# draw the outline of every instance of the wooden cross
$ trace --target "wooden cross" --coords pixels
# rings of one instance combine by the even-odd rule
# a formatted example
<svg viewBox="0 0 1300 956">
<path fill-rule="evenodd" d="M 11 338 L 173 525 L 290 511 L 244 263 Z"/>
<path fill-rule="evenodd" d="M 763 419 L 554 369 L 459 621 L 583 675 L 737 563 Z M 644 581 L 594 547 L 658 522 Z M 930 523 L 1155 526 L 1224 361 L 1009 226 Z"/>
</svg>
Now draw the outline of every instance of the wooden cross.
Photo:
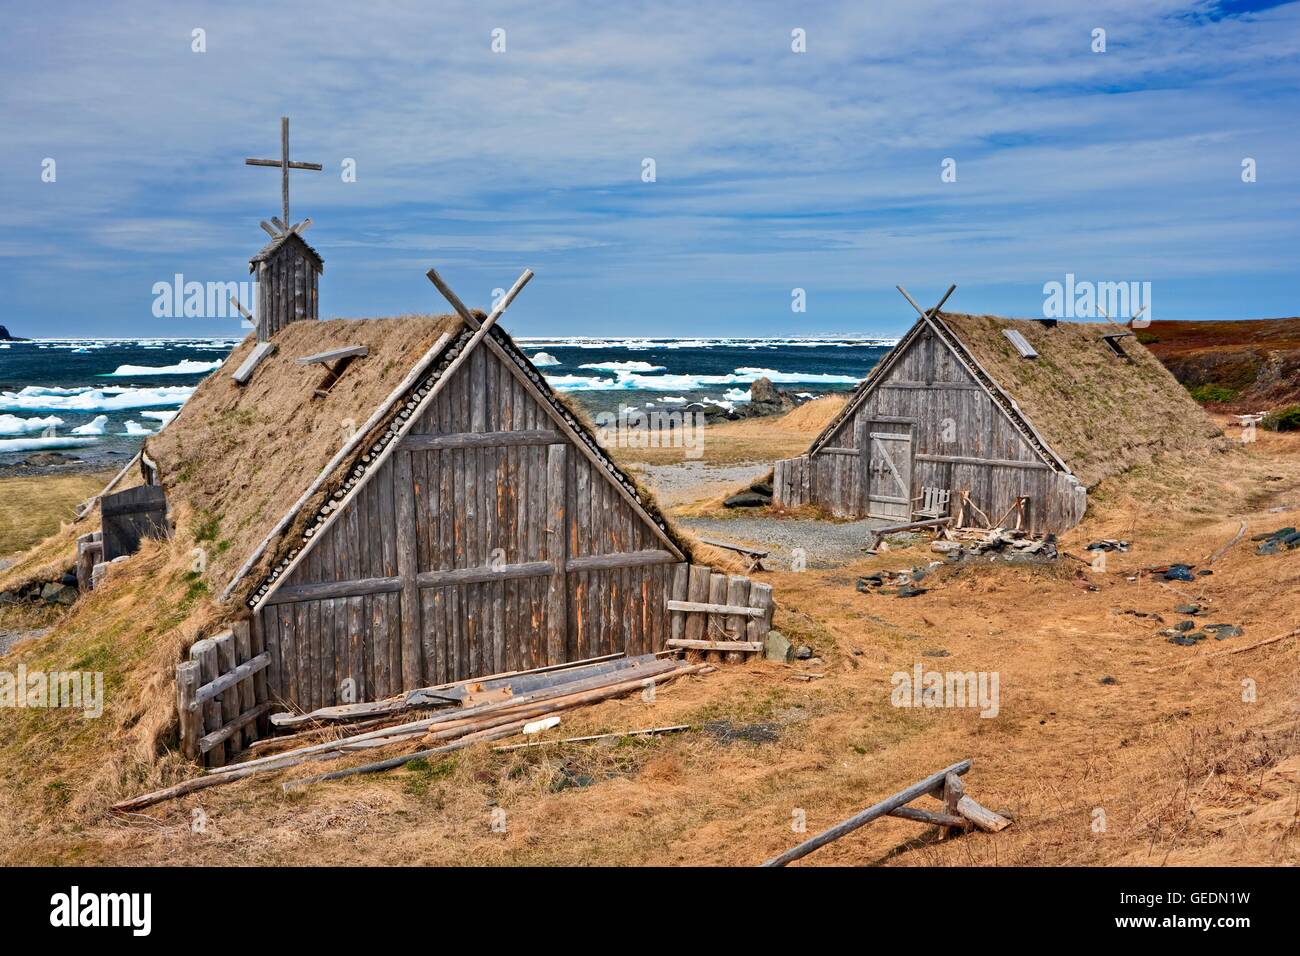
<svg viewBox="0 0 1300 956">
<path fill-rule="evenodd" d="M 322 164 L 291 161 L 289 157 L 289 117 L 281 117 L 281 134 L 282 156 L 279 160 L 247 158 L 246 165 L 279 167 L 282 171 L 282 186 L 283 220 L 276 223 L 284 233 L 291 232 L 289 206 L 289 169 L 296 169 L 322 171 Z"/>
</svg>

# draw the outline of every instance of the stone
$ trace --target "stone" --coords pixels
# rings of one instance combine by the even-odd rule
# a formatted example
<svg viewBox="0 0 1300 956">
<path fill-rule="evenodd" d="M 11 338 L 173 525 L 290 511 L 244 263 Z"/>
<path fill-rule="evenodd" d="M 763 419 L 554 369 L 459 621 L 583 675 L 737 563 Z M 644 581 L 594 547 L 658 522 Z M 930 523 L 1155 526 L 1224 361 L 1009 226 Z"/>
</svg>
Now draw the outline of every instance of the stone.
<svg viewBox="0 0 1300 956">
<path fill-rule="evenodd" d="M 936 540 L 931 545 L 931 551 L 936 553 L 945 554 L 953 554 L 962 550 L 962 546 L 958 541 Z"/>
<path fill-rule="evenodd" d="M 910 585 L 903 585 L 897 589 L 896 596 L 900 598 L 908 598 L 918 596 L 927 592 L 927 588 L 917 588 Z"/>
<path fill-rule="evenodd" d="M 1118 680 L 1112 676 L 1103 676 L 1099 682 L 1104 685 L 1114 685 L 1118 684 Z"/>
<path fill-rule="evenodd" d="M 75 573 L 67 572 L 62 575 L 60 582 L 64 585 L 74 587 L 77 585 L 77 579 Z"/>
<path fill-rule="evenodd" d="M 1189 582 L 1193 581 L 1194 577 L 1190 571 L 1190 566 L 1181 564 L 1177 564 L 1170 567 L 1163 575 L 1165 580 Z"/>
<path fill-rule="evenodd" d="M 76 587 L 71 587 L 58 583 L 49 583 L 42 589 L 40 597 L 45 602 L 51 604 L 71 605 L 77 600 L 79 593 Z"/>
<path fill-rule="evenodd" d="M 107 575 L 110 564 L 106 562 L 100 562 L 93 565 L 91 579 L 91 583 L 92 589 L 99 588 Z"/>
<path fill-rule="evenodd" d="M 806 645 L 800 645 L 794 653 L 794 658 L 800 660 L 807 660 L 813 657 L 812 649 Z"/>
<path fill-rule="evenodd" d="M 1214 633 L 1214 639 L 1220 641 L 1232 637 L 1240 636 L 1244 634 L 1244 629 L 1238 626 L 1223 623 L 1205 625 L 1203 629 Z"/>
<path fill-rule="evenodd" d="M 1199 605 L 1193 604 L 1179 604 L 1174 609 L 1176 613 L 1195 616 L 1201 613 L 1202 609 Z"/>
<path fill-rule="evenodd" d="M 770 499 L 773 494 L 773 487 L 770 482 L 762 481 L 752 483 L 748 490 L 757 494 L 762 495 Z"/>
<path fill-rule="evenodd" d="M 762 507 L 771 504 L 771 499 L 752 491 L 745 491 L 727 498 L 724 502 L 724 507 L 731 508 L 754 507 Z"/>
<path fill-rule="evenodd" d="M 1183 620 L 1174 625 L 1174 629 L 1180 632 L 1185 632 L 1193 630 L 1196 626 L 1194 621 L 1188 620 Z"/>
<path fill-rule="evenodd" d="M 1275 539 L 1270 539 L 1261 543 L 1257 548 L 1257 555 L 1264 556 L 1276 554 L 1280 546 L 1280 542 Z"/>
<path fill-rule="evenodd" d="M 18 603 L 19 599 L 18 595 L 12 591 L 4 591 L 0 593 L 0 605 L 13 604 Z"/>
<path fill-rule="evenodd" d="M 778 630 L 769 630 L 764 640 L 764 655 L 767 660 L 783 663 L 788 663 L 794 658 L 793 644 Z"/>
</svg>

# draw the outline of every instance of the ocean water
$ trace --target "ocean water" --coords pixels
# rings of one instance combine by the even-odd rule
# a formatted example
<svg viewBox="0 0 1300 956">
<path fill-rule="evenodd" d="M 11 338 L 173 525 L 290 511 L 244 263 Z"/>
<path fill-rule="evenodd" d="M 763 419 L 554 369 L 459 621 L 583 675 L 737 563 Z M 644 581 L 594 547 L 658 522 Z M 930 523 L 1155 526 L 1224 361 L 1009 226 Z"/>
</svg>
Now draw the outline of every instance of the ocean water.
<svg viewBox="0 0 1300 956">
<path fill-rule="evenodd" d="M 0 343 L 0 467 L 15 465 L 36 451 L 59 451 L 92 464 L 111 465 L 133 455 L 143 437 L 158 432 L 183 404 L 203 376 L 218 367 L 239 339 L 82 339 Z M 851 389 L 887 351 L 893 340 L 862 338 L 779 339 L 615 339 L 534 337 L 516 339 L 556 389 L 573 395 L 594 414 L 626 407 L 668 411 L 702 400 L 733 408 L 749 399 L 749 385 L 760 376 L 770 378 L 778 388 L 807 397 Z"/>
</svg>

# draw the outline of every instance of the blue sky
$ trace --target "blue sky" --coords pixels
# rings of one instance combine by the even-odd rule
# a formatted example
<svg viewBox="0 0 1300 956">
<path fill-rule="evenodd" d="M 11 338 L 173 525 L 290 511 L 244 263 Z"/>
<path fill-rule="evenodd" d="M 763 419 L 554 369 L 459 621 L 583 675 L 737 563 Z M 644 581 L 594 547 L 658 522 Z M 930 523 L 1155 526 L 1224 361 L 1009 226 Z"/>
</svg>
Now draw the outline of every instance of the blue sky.
<svg viewBox="0 0 1300 956">
<path fill-rule="evenodd" d="M 514 3 L 126 3 L 101 2 L 11 5 L 0 41 L 0 322 L 17 335 L 241 335 L 230 319 L 157 319 L 150 313 L 156 281 L 238 281 L 265 237 L 256 222 L 279 212 L 278 171 L 244 166 L 244 156 L 278 156 L 278 116 L 291 116 L 293 158 L 324 163 L 325 171 L 293 173 L 293 216 L 314 218 L 308 238 L 323 253 L 322 315 L 358 317 L 444 309 L 423 272 L 435 264 L 471 305 L 483 306 L 527 265 L 538 273 L 505 322 L 518 335 L 897 334 L 914 316 L 892 287 L 900 281 L 927 304 L 956 281 L 955 310 L 1041 315 L 1044 283 L 1065 278 L 1151 281 L 1155 318 L 1243 318 L 1295 315 L 1300 214 L 1300 4 L 1269 2 L 864 2 L 802 6 L 762 2 L 558 4 Z M 807 312 L 791 313 L 791 289 L 806 289 Z M 806 30 L 807 53 L 791 52 L 793 29 Z M 1256 160 L 1257 182 L 1242 183 L 1241 161 Z M 205 29 L 207 53 L 191 52 L 193 29 Z M 44 158 L 56 159 L 56 182 L 40 181 Z M 956 182 L 941 182 L 943 159 L 956 160 Z M 655 159 L 657 182 L 642 182 L 643 159 Z M 343 159 L 356 160 L 357 182 L 342 181 Z M 506 52 L 492 52 L 492 30 L 505 30 Z M 1106 30 L 1106 52 L 1091 51 L 1095 28 Z"/>
</svg>

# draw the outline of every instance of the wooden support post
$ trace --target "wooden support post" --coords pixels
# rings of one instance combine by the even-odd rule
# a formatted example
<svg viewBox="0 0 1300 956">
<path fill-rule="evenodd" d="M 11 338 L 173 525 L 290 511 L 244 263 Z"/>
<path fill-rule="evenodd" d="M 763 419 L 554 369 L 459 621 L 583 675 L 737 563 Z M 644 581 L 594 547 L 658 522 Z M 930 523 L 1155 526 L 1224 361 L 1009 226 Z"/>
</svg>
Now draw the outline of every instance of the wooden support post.
<svg viewBox="0 0 1300 956">
<path fill-rule="evenodd" d="M 271 702 L 270 686 L 276 682 L 269 680 L 268 669 L 261 669 L 253 676 L 254 698 L 255 704 L 259 704 Z M 262 627 L 255 618 L 249 620 L 250 628 L 250 649 L 255 658 L 266 652 L 265 637 Z M 270 714 L 264 714 L 259 719 L 257 725 L 258 733 L 265 738 L 270 732 Z"/>
<path fill-rule="evenodd" d="M 943 792 L 944 812 L 950 816 L 958 816 L 958 804 L 964 795 L 964 787 L 960 777 L 952 773 L 945 774 Z M 946 824 L 941 831 L 941 838 L 946 838 L 953 835 L 955 827 Z"/>
<path fill-rule="evenodd" d="M 703 565 L 691 565 L 689 569 L 688 582 L 688 601 L 701 603 L 708 602 L 711 573 L 711 568 Z M 706 617 L 701 614 L 686 614 L 685 629 L 685 639 L 697 641 L 706 639 Z"/>
<path fill-rule="evenodd" d="M 749 618 L 746 629 L 746 638 L 752 642 L 764 642 L 771 627 L 774 602 L 773 597 L 773 587 L 769 584 L 754 582 L 751 586 L 749 602 L 752 607 L 761 608 L 767 611 L 762 618 Z"/>
<path fill-rule="evenodd" d="M 219 669 L 223 676 L 235 670 L 238 665 L 233 633 L 228 631 L 213 638 L 217 651 Z M 238 684 L 233 684 L 221 695 L 223 722 L 228 723 L 242 713 L 241 694 Z M 233 757 L 241 750 L 242 737 L 237 736 L 228 740 L 228 756 Z"/>
<path fill-rule="evenodd" d="M 747 577 L 733 576 L 728 579 L 727 603 L 736 606 L 747 606 L 750 599 L 751 584 Z M 733 615 L 726 618 L 725 625 L 726 639 L 734 641 L 742 641 L 746 638 L 749 616 Z M 745 655 L 739 652 L 727 652 L 724 659 L 728 663 L 744 663 Z"/>
<path fill-rule="evenodd" d="M 412 474 L 411 452 L 399 450 L 393 457 L 396 501 L 396 538 L 398 571 L 402 584 L 400 604 L 401 650 L 401 668 L 402 690 L 412 690 L 423 685 L 420 596 L 417 580 L 418 571 L 416 502 Z"/>
<path fill-rule="evenodd" d="M 728 586 L 728 576 L 722 573 L 715 572 L 710 575 L 709 588 L 709 603 L 717 605 L 725 605 Z M 706 639 L 712 641 L 726 640 L 726 617 L 716 613 L 709 613 L 706 617 Z M 717 651 L 708 651 L 705 658 L 712 663 L 721 663 L 723 658 L 722 653 Z"/>
<path fill-rule="evenodd" d="M 683 561 L 674 567 L 669 599 L 679 601 L 687 600 L 689 565 Z M 669 639 L 685 639 L 686 613 L 678 611 L 670 611 L 670 618 Z"/>
<path fill-rule="evenodd" d="M 177 703 L 180 728 L 179 738 L 180 748 L 185 757 L 192 760 L 198 757 L 198 742 L 201 735 L 202 716 L 198 708 L 196 698 L 197 690 L 201 680 L 201 667 L 196 661 L 183 661 L 176 666 Z"/>
<path fill-rule="evenodd" d="M 566 530 L 567 444 L 548 445 L 547 454 L 546 493 L 547 497 L 546 520 L 546 555 L 552 567 L 548 585 L 546 664 L 551 665 L 561 663 L 565 657 L 567 638 L 567 585 L 566 581 L 567 537 Z"/>
<path fill-rule="evenodd" d="M 248 620 L 234 622 L 230 628 L 234 638 L 236 664 L 242 664 L 249 662 L 253 656 L 251 648 L 251 630 Z M 249 676 L 238 684 L 240 710 L 240 714 L 253 710 L 257 703 L 253 676 Z M 242 727 L 243 746 L 247 747 L 257 740 L 259 735 L 257 725 L 253 722 Z"/>
<path fill-rule="evenodd" d="M 220 673 L 216 644 L 209 638 L 197 642 L 190 648 L 191 660 L 197 662 L 200 669 L 200 683 L 206 684 L 216 680 Z M 222 704 L 220 698 L 213 698 L 201 707 L 203 734 L 218 730 L 223 726 Z M 223 747 L 209 751 L 206 759 L 208 766 L 225 766 L 225 751 Z"/>
</svg>

